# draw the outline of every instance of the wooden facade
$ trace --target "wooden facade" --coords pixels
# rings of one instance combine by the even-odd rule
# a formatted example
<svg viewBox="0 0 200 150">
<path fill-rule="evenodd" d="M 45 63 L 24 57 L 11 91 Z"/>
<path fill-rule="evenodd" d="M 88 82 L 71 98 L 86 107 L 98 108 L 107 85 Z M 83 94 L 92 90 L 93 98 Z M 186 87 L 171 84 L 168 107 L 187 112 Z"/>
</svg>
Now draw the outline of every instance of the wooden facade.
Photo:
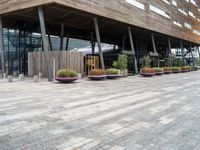
<svg viewBox="0 0 200 150">
<path fill-rule="evenodd" d="M 200 8 L 200 1 L 196 0 L 196 4 L 194 4 L 185 0 L 166 0 L 137 0 L 141 6 L 139 8 L 131 4 L 131 0 L 98 0 L 100 1 L 94 0 L 41 0 L 4 0 L 0 2 L 0 13 L 5 21 L 5 26 L 14 26 L 11 21 L 16 21 L 17 17 L 22 17 L 26 20 L 31 21 L 37 21 L 37 14 L 34 10 L 34 7 L 44 5 L 46 12 L 46 18 L 47 24 L 51 25 L 56 30 L 51 32 L 54 34 L 58 34 L 59 27 L 57 26 L 58 22 L 66 25 L 70 31 L 68 33 L 69 35 L 79 37 L 73 33 L 69 33 L 76 28 L 80 30 L 78 31 L 84 35 L 79 38 L 86 37 L 83 32 L 88 32 L 94 29 L 92 28 L 88 18 L 92 18 L 93 16 L 97 16 L 105 18 L 104 22 L 109 22 L 109 20 L 113 20 L 113 26 L 114 28 L 114 24 L 121 23 L 120 26 L 127 25 L 125 26 L 139 27 L 139 29 L 135 29 L 137 33 L 142 29 L 155 32 L 172 37 L 180 39 L 191 42 L 196 44 L 200 44 L 200 28 L 199 23 L 200 17 L 200 13 L 198 9 Z M 111 38 L 116 36 L 113 37 L 109 31 L 112 28 L 112 24 L 109 26 L 102 26 L 102 30 L 105 29 L 105 37 L 103 34 L 102 38 L 106 40 L 106 37 Z M 152 8 L 163 12 L 156 13 Z M 82 19 L 79 18 L 80 21 L 77 21 L 77 17 L 81 17 L 82 15 Z M 121 29 L 117 31 L 122 32 Z M 141 9 L 142 6 L 145 9 Z M 112 33 L 114 35 L 117 33 Z M 117 29 L 117 27 L 113 29 Z"/>
</svg>

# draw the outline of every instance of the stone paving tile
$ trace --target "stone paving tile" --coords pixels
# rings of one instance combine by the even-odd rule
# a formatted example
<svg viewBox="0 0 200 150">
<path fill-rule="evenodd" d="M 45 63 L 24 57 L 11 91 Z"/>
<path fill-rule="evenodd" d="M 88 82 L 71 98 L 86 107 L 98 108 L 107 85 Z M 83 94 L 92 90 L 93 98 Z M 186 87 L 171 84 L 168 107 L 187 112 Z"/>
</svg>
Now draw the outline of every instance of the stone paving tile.
<svg viewBox="0 0 200 150">
<path fill-rule="evenodd" d="M 192 73 L 166 75 L 152 78 L 130 77 L 117 80 L 110 80 L 99 82 L 94 82 L 83 79 L 74 84 L 68 84 L 48 83 L 45 79 L 37 83 L 33 83 L 33 79 L 27 78 L 23 81 L 19 81 L 16 78 L 13 83 L 9 83 L 5 80 L 0 79 L 0 150 L 91 150 L 173 150 L 199 150 L 200 132 L 200 83 L 199 72 L 190 72 Z"/>
</svg>

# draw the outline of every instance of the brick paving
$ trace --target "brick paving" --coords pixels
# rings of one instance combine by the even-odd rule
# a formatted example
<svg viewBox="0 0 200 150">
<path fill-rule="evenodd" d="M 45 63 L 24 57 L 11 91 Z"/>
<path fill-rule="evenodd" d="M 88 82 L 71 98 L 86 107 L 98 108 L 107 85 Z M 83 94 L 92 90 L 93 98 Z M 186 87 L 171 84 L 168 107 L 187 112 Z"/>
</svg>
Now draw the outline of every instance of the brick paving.
<svg viewBox="0 0 200 150">
<path fill-rule="evenodd" d="M 200 72 L 191 72 L 189 73 L 166 75 L 158 77 L 148 78 L 143 78 L 138 76 L 119 79 L 120 80 L 90 81 L 83 79 L 73 84 L 67 84 L 49 83 L 43 79 L 39 83 L 35 83 L 29 78 L 22 81 L 15 79 L 13 83 L 9 83 L 5 80 L 0 79 L 0 150 L 95 150 L 200 150 L 200 144 Z"/>
</svg>

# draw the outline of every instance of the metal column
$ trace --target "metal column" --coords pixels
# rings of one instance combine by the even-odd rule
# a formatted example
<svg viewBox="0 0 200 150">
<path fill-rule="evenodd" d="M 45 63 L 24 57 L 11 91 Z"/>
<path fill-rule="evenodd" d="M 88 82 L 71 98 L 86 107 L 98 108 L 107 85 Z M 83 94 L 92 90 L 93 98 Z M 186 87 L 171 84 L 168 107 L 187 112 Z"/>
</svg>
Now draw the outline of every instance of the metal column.
<svg viewBox="0 0 200 150">
<path fill-rule="evenodd" d="M 151 37 L 153 46 L 154 53 L 157 53 L 157 51 L 155 43 L 154 35 L 155 34 L 151 33 Z"/>
<path fill-rule="evenodd" d="M 153 48 L 155 56 L 157 56 L 158 65 L 157 63 L 158 67 L 160 67 L 160 62 L 158 53 L 156 47 L 154 35 L 155 34 L 151 33 L 151 36 Z"/>
<path fill-rule="evenodd" d="M 0 16 L 0 51 L 1 61 L 1 65 L 2 73 L 5 73 L 5 67 L 4 52 L 4 48 L 3 33 L 3 28 L 2 19 Z"/>
<path fill-rule="evenodd" d="M 193 66 L 195 66 L 195 62 L 193 53 L 192 50 L 193 52 L 192 47 L 190 44 L 190 54 L 191 52 Z"/>
<path fill-rule="evenodd" d="M 61 29 L 60 42 L 60 50 L 64 50 L 63 46 L 64 32 L 64 24 L 61 24 Z"/>
<path fill-rule="evenodd" d="M 96 35 L 97 43 L 99 51 L 100 60 L 101 64 L 101 67 L 104 71 L 105 69 L 104 59 L 101 45 L 101 40 L 99 30 L 98 22 L 97 18 L 92 18 L 94 19 L 94 23 Z"/>
<path fill-rule="evenodd" d="M 184 50 L 182 42 L 180 43 L 181 45 L 181 49 L 182 55 L 183 63 L 184 67 L 186 65 L 185 60 Z"/>
<path fill-rule="evenodd" d="M 93 32 L 91 32 L 91 43 L 92 55 L 96 54 L 95 53 L 95 43 L 94 39 Z"/>
<path fill-rule="evenodd" d="M 69 43 L 69 37 L 67 37 L 66 42 L 66 46 L 65 50 L 68 51 Z"/>
<path fill-rule="evenodd" d="M 44 18 L 43 9 L 41 5 L 39 8 L 38 6 L 38 10 L 40 25 L 41 30 L 43 45 L 44 50 L 44 54 L 46 69 L 48 80 L 48 81 L 52 82 L 50 81 L 53 81 L 53 77 L 51 72 L 50 69 L 49 64 L 50 64 L 48 56 L 49 46 L 49 44 L 48 39 L 46 35 L 46 31 Z"/>
<path fill-rule="evenodd" d="M 200 58 L 200 54 L 199 45 L 197 45 L 197 49 L 199 56 L 199 60 Z"/>
<path fill-rule="evenodd" d="M 132 32 L 130 27 L 128 27 L 129 38 L 130 40 L 130 44 L 133 55 L 134 64 L 134 68 L 135 74 L 138 74 L 138 70 L 137 63 L 136 55 L 133 42 Z"/>
<path fill-rule="evenodd" d="M 51 41 L 51 37 L 50 32 L 48 27 L 47 30 L 49 43 L 49 47 L 51 51 L 53 51 L 52 42 Z"/>
<path fill-rule="evenodd" d="M 170 53 L 171 55 L 171 48 L 172 50 L 170 38 L 168 38 L 168 46 L 169 50 L 168 57 L 169 55 Z"/>
</svg>

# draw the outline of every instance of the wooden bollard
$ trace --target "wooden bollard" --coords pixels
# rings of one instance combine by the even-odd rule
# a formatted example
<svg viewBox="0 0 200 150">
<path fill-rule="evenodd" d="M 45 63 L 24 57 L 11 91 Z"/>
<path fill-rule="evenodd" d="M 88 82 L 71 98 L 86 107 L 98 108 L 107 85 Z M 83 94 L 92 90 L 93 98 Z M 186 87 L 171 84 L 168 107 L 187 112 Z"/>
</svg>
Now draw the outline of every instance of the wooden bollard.
<svg viewBox="0 0 200 150">
<path fill-rule="evenodd" d="M 8 78 L 8 82 L 13 82 L 13 76 L 9 75 Z"/>
<path fill-rule="evenodd" d="M 39 77 L 38 76 L 34 76 L 34 81 L 35 83 L 39 82 Z"/>
</svg>

